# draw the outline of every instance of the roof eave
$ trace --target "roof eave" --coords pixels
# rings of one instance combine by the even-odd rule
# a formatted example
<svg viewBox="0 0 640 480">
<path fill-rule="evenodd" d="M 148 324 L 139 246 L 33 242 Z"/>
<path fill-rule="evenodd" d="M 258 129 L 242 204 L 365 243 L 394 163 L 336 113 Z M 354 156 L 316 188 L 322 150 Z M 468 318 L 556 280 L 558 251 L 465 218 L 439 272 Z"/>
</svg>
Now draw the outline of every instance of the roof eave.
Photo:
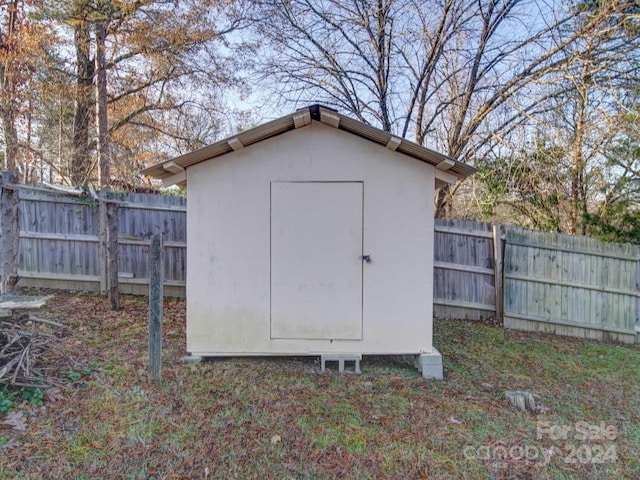
<svg viewBox="0 0 640 480">
<path fill-rule="evenodd" d="M 450 157 L 407 140 L 396 137 L 389 133 L 321 106 L 314 105 L 239 133 L 235 135 L 194 151 L 157 164 L 142 170 L 142 174 L 165 180 L 172 176 L 181 181 L 172 183 L 184 183 L 180 169 L 186 169 L 193 165 L 231 152 L 294 129 L 303 127 L 311 123 L 312 119 L 334 127 L 351 133 L 390 149 L 417 159 L 435 166 L 440 172 L 446 172 L 445 177 L 452 175 L 461 180 L 476 172 L 475 168 Z"/>
</svg>

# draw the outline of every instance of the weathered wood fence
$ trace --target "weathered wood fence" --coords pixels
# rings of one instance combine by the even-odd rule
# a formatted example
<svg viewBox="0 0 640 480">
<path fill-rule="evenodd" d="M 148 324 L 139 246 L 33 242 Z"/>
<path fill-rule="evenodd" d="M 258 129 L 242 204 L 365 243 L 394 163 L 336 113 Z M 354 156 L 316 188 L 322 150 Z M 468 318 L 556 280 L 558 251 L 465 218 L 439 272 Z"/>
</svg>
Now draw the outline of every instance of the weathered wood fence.
<svg viewBox="0 0 640 480">
<path fill-rule="evenodd" d="M 509 228 L 507 229 L 504 273 L 505 285 L 505 302 L 504 325 L 509 328 L 540 331 L 565 335 L 633 343 L 640 332 L 640 256 L 638 247 L 626 244 L 606 244 L 591 238 Z"/>
<path fill-rule="evenodd" d="M 434 250 L 434 311 L 438 317 L 478 319 L 496 317 L 504 320 L 504 327 L 631 343 L 640 343 L 640 248 L 632 245 L 603 243 L 591 238 L 551 233 L 458 220 L 436 220 Z"/>
<path fill-rule="evenodd" d="M 592 239 L 540 232 L 484 223 L 455 220 L 436 220 L 434 250 L 434 314 L 443 318 L 504 318 L 505 327 L 630 342 L 637 341 L 640 329 L 640 248 L 629 245 L 605 244 Z M 106 270 L 104 249 L 105 219 L 104 204 L 87 199 L 19 190 L 19 272 L 21 285 L 77 290 L 106 291 Z M 119 211 L 119 280 L 121 293 L 147 294 L 149 281 L 148 251 L 152 235 L 162 233 L 164 240 L 164 291 L 167 296 L 184 296 L 186 268 L 186 201 L 183 197 L 135 193 L 118 193 Z"/>
<path fill-rule="evenodd" d="M 503 228 L 486 223 L 456 220 L 435 220 L 434 257 L 434 315 L 443 318 L 456 318 L 479 319 L 502 316 L 502 285 L 501 264 L 503 243 L 502 238 Z"/>
<path fill-rule="evenodd" d="M 105 291 L 107 270 L 104 251 L 106 220 L 105 203 L 87 199 L 19 190 L 19 243 L 18 256 L 20 285 L 76 290 Z M 119 203 L 118 220 L 119 287 L 121 293 L 147 294 L 149 277 L 148 253 L 151 236 L 160 232 L 165 240 L 164 270 L 165 274 L 165 293 L 170 296 L 184 296 L 186 257 L 186 198 L 176 196 L 135 193 L 113 193 Z"/>
</svg>

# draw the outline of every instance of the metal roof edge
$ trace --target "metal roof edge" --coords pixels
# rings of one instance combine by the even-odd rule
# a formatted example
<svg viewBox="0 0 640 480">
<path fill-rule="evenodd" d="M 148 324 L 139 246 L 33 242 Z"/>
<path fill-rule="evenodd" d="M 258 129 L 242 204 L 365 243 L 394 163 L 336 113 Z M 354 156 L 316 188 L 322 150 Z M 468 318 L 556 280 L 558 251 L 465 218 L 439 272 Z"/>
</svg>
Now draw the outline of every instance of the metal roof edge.
<svg viewBox="0 0 640 480">
<path fill-rule="evenodd" d="M 475 167 L 466 164 L 448 156 L 408 140 L 400 138 L 392 134 L 337 112 L 333 109 L 316 104 L 296 111 L 284 116 L 241 132 L 189 153 L 153 165 L 142 170 L 142 174 L 162 179 L 175 175 L 176 166 L 186 169 L 190 166 L 225 154 L 297 128 L 302 128 L 314 121 L 318 121 L 361 137 L 385 147 L 435 166 L 461 180 L 478 171 Z M 310 112 L 310 118 L 307 122 L 306 111 Z M 172 171 L 168 170 L 164 165 L 169 165 Z M 301 114 L 305 115 L 305 119 L 301 119 Z"/>
</svg>

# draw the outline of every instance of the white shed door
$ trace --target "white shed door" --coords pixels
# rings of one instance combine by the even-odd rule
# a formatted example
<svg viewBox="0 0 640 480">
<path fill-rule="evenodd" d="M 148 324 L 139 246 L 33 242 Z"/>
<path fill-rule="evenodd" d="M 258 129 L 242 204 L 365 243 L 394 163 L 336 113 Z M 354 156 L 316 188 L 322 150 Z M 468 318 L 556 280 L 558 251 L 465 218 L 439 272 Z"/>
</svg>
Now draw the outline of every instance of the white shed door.
<svg viewBox="0 0 640 480">
<path fill-rule="evenodd" d="M 271 339 L 362 339 L 362 284 L 363 182 L 271 182 Z"/>
</svg>

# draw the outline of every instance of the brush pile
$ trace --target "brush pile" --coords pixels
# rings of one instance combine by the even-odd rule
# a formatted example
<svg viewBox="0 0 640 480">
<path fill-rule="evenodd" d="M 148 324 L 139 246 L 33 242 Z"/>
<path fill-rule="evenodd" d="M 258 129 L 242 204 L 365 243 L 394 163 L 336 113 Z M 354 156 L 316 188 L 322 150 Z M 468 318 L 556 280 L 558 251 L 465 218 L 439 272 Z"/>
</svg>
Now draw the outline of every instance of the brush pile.
<svg viewBox="0 0 640 480">
<path fill-rule="evenodd" d="M 6 384 L 27 387 L 40 387 L 57 385 L 57 381 L 49 374 L 52 366 L 48 366 L 51 352 L 61 350 L 62 340 L 66 327 L 59 323 L 31 316 L 27 313 L 16 311 L 5 311 L 0 317 L 0 384 Z M 31 302 L 28 307 L 38 308 L 35 303 Z M 24 306 L 24 303 L 19 305 L 14 304 L 13 308 Z M 0 306 L 4 306 L 0 300 Z"/>
</svg>

